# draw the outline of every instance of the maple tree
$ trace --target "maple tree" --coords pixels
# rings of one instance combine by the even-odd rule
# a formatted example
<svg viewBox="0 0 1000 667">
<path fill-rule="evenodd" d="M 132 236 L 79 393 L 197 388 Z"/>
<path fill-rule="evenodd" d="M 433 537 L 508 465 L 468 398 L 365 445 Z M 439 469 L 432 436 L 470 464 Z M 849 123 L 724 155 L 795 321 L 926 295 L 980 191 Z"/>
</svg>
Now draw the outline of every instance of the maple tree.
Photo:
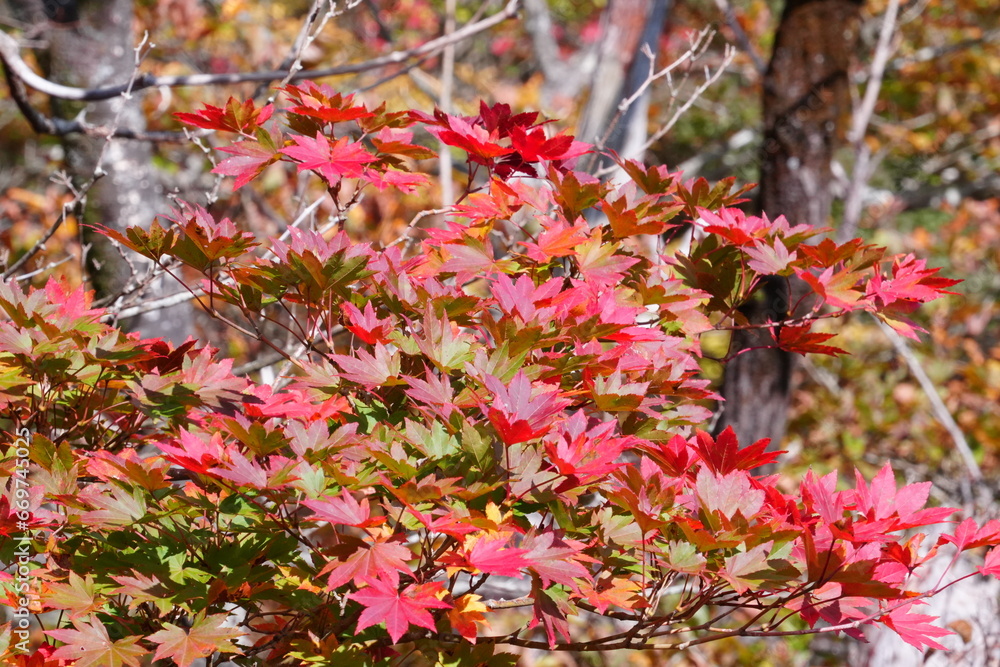
<svg viewBox="0 0 1000 667">
<path fill-rule="evenodd" d="M 705 432 L 715 395 L 699 370 L 703 334 L 758 326 L 790 353 L 840 354 L 815 324 L 854 312 L 869 312 L 908 337 L 920 330 L 906 315 L 955 284 L 912 256 L 894 257 L 857 239 L 839 245 L 816 229 L 743 213 L 733 182 L 684 181 L 669 169 L 623 162 L 628 181 L 614 186 L 574 170 L 574 161 L 592 149 L 568 135 L 551 135 L 537 115 L 483 104 L 475 117 L 372 108 L 322 85 L 286 85 L 276 106 L 237 101 L 178 116 L 189 125 L 236 136 L 215 170 L 243 188 L 282 162 L 322 180 L 342 216 L 357 206 L 368 189 L 405 195 L 430 185 L 413 163 L 425 153 L 423 131 L 467 155 L 467 189 L 441 224 L 382 247 L 354 241 L 341 229 L 298 229 L 266 242 L 195 205 L 182 204 L 161 224 L 104 234 L 185 280 L 208 312 L 286 356 L 294 370 L 272 386 L 247 380 L 211 348 L 138 339 L 105 322 L 84 291 L 51 279 L 44 290 L 22 290 L 16 281 L 0 284 L 0 404 L 14 432 L 30 431 L 33 473 L 23 506 L 3 506 L 4 534 L 15 532 L 20 510 L 30 516 L 41 611 L 63 610 L 64 618 L 32 656 L 8 653 L 14 664 L 138 665 L 148 655 L 184 666 L 211 654 L 242 664 L 390 664 L 400 655 L 434 664 L 512 664 L 508 647 L 602 651 L 647 648 L 675 651 L 729 637 L 840 633 L 861 639 L 864 626 L 885 625 L 915 647 L 944 648 L 935 640 L 948 632 L 919 611 L 921 602 L 954 582 L 917 595 L 906 584 L 939 549 L 988 549 L 980 574 L 996 576 L 1000 528 L 966 519 L 929 546 L 919 529 L 951 520 L 956 509 L 927 506 L 930 483 L 897 486 L 891 467 L 838 491 L 836 475 L 808 475 L 794 492 L 753 471 L 776 460 L 765 441 L 739 444 L 729 429 L 715 438 Z M 756 326 L 739 311 L 766 279 L 802 278 L 815 292 L 809 313 Z M 573 619 L 601 615 L 626 628 L 587 641 L 574 637 Z M 652 257 L 638 251 L 637 235 L 689 236 L 689 246 Z M 582 216 L 593 207 L 606 213 L 610 224 L 592 229 Z M 17 604 L 10 573 L 4 573 L 8 604 Z"/>
</svg>

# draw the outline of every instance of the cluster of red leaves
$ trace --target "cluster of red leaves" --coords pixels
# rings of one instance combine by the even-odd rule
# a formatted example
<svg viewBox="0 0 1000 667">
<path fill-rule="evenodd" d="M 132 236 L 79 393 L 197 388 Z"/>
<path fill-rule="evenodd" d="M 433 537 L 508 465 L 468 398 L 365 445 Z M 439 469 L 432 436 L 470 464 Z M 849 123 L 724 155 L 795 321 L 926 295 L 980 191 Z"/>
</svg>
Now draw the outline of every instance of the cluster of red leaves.
<svg viewBox="0 0 1000 667">
<path fill-rule="evenodd" d="M 888 466 L 870 483 L 837 492 L 835 476 L 807 477 L 795 495 L 751 471 L 774 460 L 764 441 L 741 448 L 728 430 L 716 440 L 697 428 L 710 419 L 708 383 L 699 375 L 700 333 L 745 324 L 733 316 L 765 278 L 799 276 L 817 291 L 815 308 L 795 321 L 775 321 L 776 345 L 795 352 L 835 353 L 810 327 L 817 319 L 859 310 L 892 315 L 935 297 L 951 284 L 912 258 L 892 259 L 891 270 L 881 271 L 882 250 L 856 242 L 807 244 L 814 230 L 739 212 L 729 183 L 683 182 L 663 168 L 622 165 L 632 180 L 616 188 L 570 168 L 584 148 L 568 136 L 549 137 L 536 116 L 484 105 L 476 118 L 371 110 L 319 86 L 287 87 L 286 130 L 263 126 L 276 112 L 235 102 L 181 117 L 186 123 L 241 135 L 218 170 L 245 184 L 280 159 L 317 173 L 338 197 L 342 183 L 409 190 L 425 180 L 407 169 L 407 160 L 424 153 L 407 130 L 417 123 L 488 170 L 488 179 L 471 182 L 443 228 L 429 230 L 417 254 L 354 243 L 345 234 L 293 229 L 264 256 L 250 235 L 194 206 L 181 207 L 169 226 L 105 233 L 154 261 L 169 256 L 204 274 L 203 290 L 263 331 L 269 320 L 315 353 L 295 361 L 297 370 L 279 390 L 237 377 L 207 349 L 137 340 L 101 323 L 82 292 L 51 283 L 47 291 L 24 295 L 14 282 L 0 286 L 1 405 L 16 426 L 31 429 L 35 474 L 30 502 L 44 609 L 66 609 L 71 627 L 48 632 L 65 646 L 39 649 L 46 658 L 134 665 L 148 652 L 184 665 L 208 651 L 234 653 L 273 664 L 385 658 L 392 645 L 413 641 L 422 654 L 440 660 L 475 654 L 480 664 L 504 664 L 496 645 L 554 647 L 571 640 L 570 617 L 588 612 L 634 621 L 641 632 L 591 641 L 591 649 L 639 648 L 695 632 L 699 639 L 774 633 L 791 610 L 807 624 L 856 634 L 863 624 L 886 624 L 913 645 L 935 647 L 943 631 L 912 610 L 917 601 L 905 587 L 912 572 L 946 542 L 963 549 L 993 546 L 980 573 L 999 574 L 1000 526 L 965 523 L 928 551 L 912 530 L 947 520 L 952 508 L 925 509 L 928 485 L 897 488 Z M 520 580 L 531 619 L 520 633 L 491 634 L 488 621 L 501 610 L 480 594 L 496 579 Z M 633 236 L 683 228 L 700 227 L 687 253 L 651 258 L 632 251 Z M 530 220 L 509 249 L 493 241 L 516 220 Z M 610 225 L 591 229 L 582 216 L 591 207 L 605 212 Z M 727 608 L 719 619 L 692 627 L 695 611 Z M 733 607 L 754 610 L 745 620 L 729 614 Z M 543 183 L 505 178 L 519 172 Z M 296 311 L 294 328 L 279 315 Z"/>
</svg>

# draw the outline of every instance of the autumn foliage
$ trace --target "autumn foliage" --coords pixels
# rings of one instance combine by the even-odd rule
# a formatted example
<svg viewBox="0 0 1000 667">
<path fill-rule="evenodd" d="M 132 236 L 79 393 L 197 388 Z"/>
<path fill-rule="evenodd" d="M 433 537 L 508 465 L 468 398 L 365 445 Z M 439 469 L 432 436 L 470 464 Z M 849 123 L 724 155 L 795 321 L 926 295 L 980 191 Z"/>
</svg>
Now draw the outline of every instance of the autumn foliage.
<svg viewBox="0 0 1000 667">
<path fill-rule="evenodd" d="M 232 134 L 215 171 L 245 187 L 278 162 L 322 179 L 344 215 L 371 189 L 405 195 L 431 187 L 414 162 L 431 156 L 427 132 L 467 157 L 468 187 L 437 227 L 415 229 L 387 248 L 355 242 L 343 231 L 290 228 L 284 238 L 263 241 L 195 205 L 182 205 L 161 223 L 107 235 L 178 275 L 201 274 L 191 288 L 207 311 L 292 358 L 291 371 L 273 386 L 238 377 L 213 349 L 138 339 L 102 321 L 83 291 L 56 282 L 25 294 L 15 281 L 0 285 L 0 407 L 11 432 L 28 429 L 33 469 L 22 506 L 0 506 L 1 533 L 18 536 L 20 512 L 30 514 L 33 579 L 41 591 L 35 612 L 62 610 L 61 624 L 31 656 L 10 657 L 14 665 L 138 665 L 146 654 L 182 665 L 218 653 L 239 664 L 325 665 L 390 663 L 401 654 L 433 664 L 511 665 L 510 647 L 592 650 L 655 648 L 674 650 L 727 637 L 840 632 L 861 639 L 864 626 L 886 625 L 914 646 L 939 648 L 944 630 L 919 610 L 922 596 L 907 590 L 911 576 L 942 546 L 988 550 L 980 574 L 1000 575 L 1000 523 L 961 522 L 931 545 L 919 529 L 951 520 L 954 509 L 927 506 L 930 483 L 898 487 L 888 464 L 874 479 L 839 489 L 836 475 L 807 476 L 795 491 L 753 471 L 776 460 L 766 441 L 738 444 L 730 431 L 707 435 L 714 395 L 700 371 L 702 334 L 748 326 L 738 312 L 764 279 L 800 277 L 814 292 L 805 315 L 773 314 L 773 344 L 796 353 L 839 354 L 817 322 L 867 311 L 911 338 L 918 332 L 905 315 L 954 284 L 914 257 L 890 257 L 857 239 L 840 245 L 810 227 L 744 214 L 731 183 L 684 182 L 666 168 L 622 163 L 628 180 L 616 187 L 572 168 L 591 147 L 551 131 L 536 115 L 484 104 L 474 118 L 368 107 L 324 87 L 308 84 L 284 88 L 283 108 L 236 102 L 178 116 L 188 125 Z M 580 640 L 573 624 L 596 615 L 613 620 L 618 630 Z M 654 234 L 671 241 L 663 255 L 647 257 L 635 237 Z M 609 224 L 591 227 L 584 214 L 597 210 Z M 3 574 L 9 605 L 17 604 L 11 575 Z M 6 483 L 14 489 L 17 472 L 5 462 Z M 5 540 L 2 560 L 12 562 L 13 541 Z"/>
</svg>

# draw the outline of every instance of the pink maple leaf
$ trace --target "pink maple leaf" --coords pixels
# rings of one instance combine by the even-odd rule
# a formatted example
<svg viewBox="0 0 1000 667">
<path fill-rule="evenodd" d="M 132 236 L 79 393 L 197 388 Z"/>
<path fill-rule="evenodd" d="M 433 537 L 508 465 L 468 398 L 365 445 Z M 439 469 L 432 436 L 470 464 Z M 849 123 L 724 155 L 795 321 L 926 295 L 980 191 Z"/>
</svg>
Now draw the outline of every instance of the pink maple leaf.
<svg viewBox="0 0 1000 667">
<path fill-rule="evenodd" d="M 910 609 L 917 603 L 906 603 L 877 619 L 892 629 L 907 643 L 919 649 L 927 647 L 939 650 L 946 650 L 948 649 L 931 638 L 952 635 L 950 630 L 933 625 L 930 621 L 938 620 L 933 616 L 910 613 Z"/>
<path fill-rule="evenodd" d="M 486 386 L 494 395 L 494 401 L 487 411 L 487 416 L 505 444 L 510 445 L 528 441 L 542 436 L 549 432 L 554 424 L 553 416 L 557 414 L 570 404 L 570 400 L 560 397 L 557 389 L 534 387 L 523 371 L 519 371 L 510 382 L 509 386 L 505 386 L 499 379 L 491 375 L 486 376 L 485 381 Z"/>
<path fill-rule="evenodd" d="M 362 528 L 383 522 L 385 517 L 370 517 L 370 507 L 369 502 L 359 503 L 350 492 L 344 489 L 339 497 L 304 500 L 302 504 L 308 507 L 316 512 L 316 516 L 312 517 L 313 520 L 326 521 L 335 525 L 344 525 Z"/>
<path fill-rule="evenodd" d="M 1000 577 L 1000 547 L 994 547 L 987 555 L 982 566 L 978 570 L 979 573 L 987 576 Z"/>
<path fill-rule="evenodd" d="M 521 569 L 531 564 L 523 557 L 527 550 L 508 546 L 510 539 L 510 534 L 493 537 L 484 537 L 476 540 L 466 557 L 467 562 L 482 573 L 511 577 L 517 577 L 521 575 Z"/>
<path fill-rule="evenodd" d="M 293 135 L 292 139 L 296 145 L 283 148 L 281 152 L 298 161 L 298 171 L 317 170 L 330 185 L 336 185 L 343 177 L 358 178 L 363 177 L 365 165 L 376 160 L 360 142 L 350 142 L 345 136 L 333 142 L 318 131 L 315 139 L 299 135 Z"/>
<path fill-rule="evenodd" d="M 369 542 L 361 541 L 350 542 L 342 539 L 341 547 L 346 550 L 354 549 L 346 559 L 330 561 L 321 571 L 320 575 L 330 571 L 326 590 L 333 590 L 353 580 L 357 584 L 366 578 L 377 577 L 384 579 L 394 586 L 398 585 L 399 572 L 412 577 L 412 573 L 405 561 L 413 557 L 412 552 L 403 545 L 382 541 Z"/>
<path fill-rule="evenodd" d="M 265 167 L 273 161 L 277 155 L 274 150 L 266 148 L 256 141 L 243 141 L 228 147 L 222 147 L 218 150 L 235 156 L 221 161 L 211 172 L 236 177 L 234 189 L 238 189 L 249 182 L 263 171 Z"/>
</svg>

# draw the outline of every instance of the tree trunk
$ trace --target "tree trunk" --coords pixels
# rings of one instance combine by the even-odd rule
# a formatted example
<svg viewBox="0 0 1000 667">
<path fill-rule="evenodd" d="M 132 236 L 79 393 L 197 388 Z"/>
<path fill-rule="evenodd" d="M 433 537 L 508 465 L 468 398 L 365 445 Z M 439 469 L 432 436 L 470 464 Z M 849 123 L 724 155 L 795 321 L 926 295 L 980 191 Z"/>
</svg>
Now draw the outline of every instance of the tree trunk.
<svg viewBox="0 0 1000 667">
<path fill-rule="evenodd" d="M 857 49 L 861 0 L 787 0 L 776 35 L 774 48 L 763 86 L 764 145 L 761 160 L 760 209 L 771 218 L 784 214 L 791 223 L 827 227 L 832 203 L 831 163 L 850 112 L 849 65 Z M 793 356 L 777 349 L 756 349 L 736 355 L 726 366 L 722 392 L 725 401 L 716 431 L 732 426 L 742 444 L 769 437 L 775 449 L 785 436 Z M 753 300 L 740 312 L 749 324 L 761 324 L 783 318 L 801 295 L 799 287 L 782 280 L 765 281 Z M 769 329 L 735 331 L 729 353 L 775 344 Z"/>
<path fill-rule="evenodd" d="M 41 3 L 47 16 L 48 61 L 49 77 L 60 83 L 87 88 L 123 83 L 133 74 L 136 41 L 133 28 L 134 16 L 132 0 L 61 0 Z M 64 139 L 68 172 L 78 184 L 92 178 L 103 149 L 104 157 L 101 166 L 105 174 L 89 192 L 82 222 L 86 224 L 98 223 L 120 230 L 128 226 L 148 226 L 156 214 L 165 211 L 165 202 L 157 176 L 152 165 L 152 149 L 148 142 L 114 139 L 104 149 L 105 139 L 71 134 Z M 106 238 L 85 227 L 81 235 L 88 246 L 87 270 L 98 298 L 116 295 L 124 288 L 132 273 L 129 263 Z M 138 99 L 127 100 L 122 97 L 86 105 L 53 100 L 54 113 L 71 118 L 83 111 L 87 121 L 95 125 L 112 126 L 117 118 L 119 127 L 140 130 L 145 128 L 145 119 Z M 178 343 L 191 333 L 192 308 L 183 304 L 170 311 L 151 312 L 127 323 L 145 337 L 162 337 Z M 153 284 L 146 294 L 153 298 L 181 290 L 180 286 L 169 278 Z M 133 255 L 132 262 L 140 275 L 144 274 L 148 264 Z"/>
</svg>

